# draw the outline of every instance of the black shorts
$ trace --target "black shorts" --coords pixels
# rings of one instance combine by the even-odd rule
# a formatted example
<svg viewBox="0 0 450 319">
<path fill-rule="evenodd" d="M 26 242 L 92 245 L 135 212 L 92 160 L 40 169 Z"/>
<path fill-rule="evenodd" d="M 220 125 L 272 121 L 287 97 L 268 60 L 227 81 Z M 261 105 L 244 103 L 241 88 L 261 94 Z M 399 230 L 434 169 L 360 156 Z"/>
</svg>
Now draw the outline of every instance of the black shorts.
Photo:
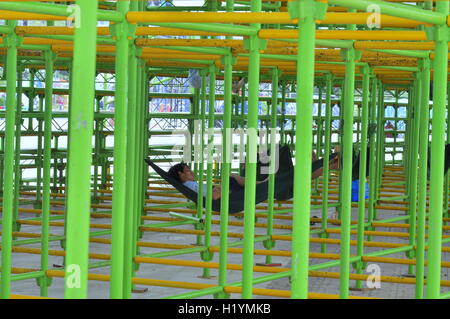
<svg viewBox="0 0 450 319">
<path fill-rule="evenodd" d="M 231 193 L 240 191 L 244 189 L 244 187 L 239 184 L 234 177 L 230 176 L 229 183 L 229 189 Z"/>
</svg>

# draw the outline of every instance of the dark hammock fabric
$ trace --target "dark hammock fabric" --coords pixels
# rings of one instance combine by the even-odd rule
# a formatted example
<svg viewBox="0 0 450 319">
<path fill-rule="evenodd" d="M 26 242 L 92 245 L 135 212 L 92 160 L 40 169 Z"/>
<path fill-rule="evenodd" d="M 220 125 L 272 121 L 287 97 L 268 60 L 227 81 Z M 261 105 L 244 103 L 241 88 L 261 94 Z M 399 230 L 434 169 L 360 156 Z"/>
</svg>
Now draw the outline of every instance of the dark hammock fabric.
<svg viewBox="0 0 450 319">
<path fill-rule="evenodd" d="M 277 173 L 289 172 L 294 170 L 294 168 L 292 160 L 292 155 L 289 146 L 285 145 L 287 146 L 282 146 L 279 150 L 279 154 L 278 169 Z M 321 168 L 324 166 L 324 159 L 322 158 L 312 162 L 312 173 Z M 331 153 L 329 157 L 329 161 L 330 161 L 336 157 L 339 153 L 335 152 L 337 153 Z M 260 173 L 260 174 L 263 178 L 264 179 L 268 177 L 268 175 L 264 175 Z M 260 163 L 259 167 L 263 167 L 264 166 Z"/>
<path fill-rule="evenodd" d="M 185 186 L 180 182 L 171 176 L 165 171 L 148 159 L 144 160 L 166 181 L 177 189 L 181 193 L 189 199 L 198 204 L 198 193 Z M 241 212 L 244 208 L 245 190 L 243 189 L 239 191 L 230 193 L 228 198 L 229 204 L 229 213 L 231 214 Z M 293 178 L 288 178 L 293 175 L 290 172 L 286 172 L 275 177 L 275 195 L 286 193 L 286 191 L 293 187 Z M 255 203 L 258 204 L 268 199 L 268 181 L 256 185 L 256 190 Z M 221 199 L 212 200 L 212 209 L 217 212 L 220 212 L 221 206 Z M 205 201 L 203 198 L 203 207 L 205 207 Z"/>
<path fill-rule="evenodd" d="M 278 200 L 285 200 L 292 198 L 293 192 L 294 173 L 291 153 L 289 147 L 285 146 L 280 148 L 279 157 L 279 169 L 275 176 L 274 198 Z M 148 159 L 144 160 L 166 181 L 177 189 L 181 193 L 189 199 L 198 204 L 198 194 L 171 176 L 164 170 Z M 245 195 L 244 187 L 242 190 L 235 192 L 230 192 L 228 200 L 229 202 L 229 213 L 231 214 L 240 212 L 244 209 Z M 268 181 L 256 185 L 255 203 L 258 204 L 268 199 Z M 221 199 L 212 200 L 212 209 L 217 212 L 220 212 L 221 206 Z M 313 162 L 312 172 L 323 166 L 323 159 Z M 335 153 L 330 156 L 331 159 L 338 155 Z M 202 206 L 205 207 L 205 199 L 203 198 Z"/>
</svg>

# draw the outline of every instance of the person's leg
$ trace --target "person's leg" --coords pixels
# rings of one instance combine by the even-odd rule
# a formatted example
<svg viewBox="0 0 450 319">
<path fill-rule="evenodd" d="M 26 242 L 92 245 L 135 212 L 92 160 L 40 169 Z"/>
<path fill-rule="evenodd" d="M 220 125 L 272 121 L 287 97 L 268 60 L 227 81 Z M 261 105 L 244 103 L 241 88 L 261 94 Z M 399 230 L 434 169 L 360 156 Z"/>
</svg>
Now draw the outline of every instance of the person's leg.
<svg viewBox="0 0 450 319">
<path fill-rule="evenodd" d="M 230 178 L 233 178 L 240 186 L 244 187 L 245 185 L 245 178 L 241 176 L 234 174 L 232 174 L 231 173 Z"/>
<path fill-rule="evenodd" d="M 242 190 L 244 188 L 244 184 L 241 185 L 236 177 L 240 178 L 240 176 L 236 175 L 232 175 L 234 176 L 230 176 L 229 183 L 230 192 L 232 193 L 235 192 Z"/>
</svg>

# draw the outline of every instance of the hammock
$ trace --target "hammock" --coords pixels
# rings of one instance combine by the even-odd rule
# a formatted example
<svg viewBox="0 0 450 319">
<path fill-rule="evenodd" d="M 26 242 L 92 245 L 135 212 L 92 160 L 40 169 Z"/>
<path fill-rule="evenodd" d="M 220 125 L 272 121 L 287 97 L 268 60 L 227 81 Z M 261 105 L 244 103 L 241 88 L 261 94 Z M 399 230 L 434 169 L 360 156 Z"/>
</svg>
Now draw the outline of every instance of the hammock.
<svg viewBox="0 0 450 319">
<path fill-rule="evenodd" d="M 276 200 L 284 200 L 292 198 L 294 177 L 291 153 L 288 147 L 286 146 L 280 148 L 279 156 L 279 169 L 275 176 L 275 182 L 274 195 Z M 198 193 L 183 185 L 182 183 L 171 176 L 164 170 L 148 159 L 144 159 L 162 178 L 190 200 L 198 204 Z M 240 212 L 244 210 L 245 196 L 245 189 L 235 192 L 230 192 L 228 200 L 229 204 L 229 213 L 231 214 Z M 258 204 L 268 199 L 268 181 L 256 185 L 255 200 L 255 204 Z M 212 210 L 220 213 L 221 205 L 221 199 L 212 200 Z M 323 166 L 323 158 L 313 163 L 313 171 Z M 330 159 L 335 157 L 337 153 L 330 155 Z M 205 199 L 204 196 L 202 206 L 205 207 Z"/>
</svg>

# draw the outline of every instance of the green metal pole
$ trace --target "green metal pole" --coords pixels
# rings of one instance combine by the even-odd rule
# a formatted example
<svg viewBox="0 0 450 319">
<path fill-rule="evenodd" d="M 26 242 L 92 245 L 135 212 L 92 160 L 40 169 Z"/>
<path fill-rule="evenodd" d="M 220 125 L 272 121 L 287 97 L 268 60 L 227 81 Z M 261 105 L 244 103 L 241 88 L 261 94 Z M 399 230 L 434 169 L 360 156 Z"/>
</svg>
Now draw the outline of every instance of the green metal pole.
<svg viewBox="0 0 450 319">
<path fill-rule="evenodd" d="M 233 58 L 231 54 L 224 56 L 225 75 L 224 73 L 224 117 L 223 124 L 222 147 L 223 147 L 222 154 L 223 158 L 222 163 L 222 168 L 221 199 L 227 199 L 229 196 L 229 181 L 231 166 L 232 139 L 231 128 L 232 102 L 232 68 Z M 228 220 L 229 204 L 227 200 L 223 200 L 221 202 L 220 227 L 220 241 L 219 264 L 219 286 L 225 287 L 227 280 L 228 241 Z M 217 295 L 218 298 L 226 298 L 229 296 L 223 292 L 222 292 Z"/>
<path fill-rule="evenodd" d="M 325 117 L 325 134 L 324 157 L 325 159 L 329 158 L 330 154 L 331 144 L 331 117 L 332 113 L 331 104 L 331 98 L 333 82 L 333 77 L 332 73 L 327 73 L 325 77 L 326 85 Z M 329 238 L 328 234 L 326 231 L 328 224 L 328 214 L 329 202 L 328 204 L 329 196 L 329 190 L 330 174 L 329 161 L 325 160 L 324 162 L 323 175 L 322 203 L 322 223 L 321 227 L 322 231 L 320 235 L 321 238 Z M 326 254 L 327 247 L 326 242 L 321 245 L 321 252 Z"/>
<path fill-rule="evenodd" d="M 355 49 L 347 49 L 345 56 L 346 65 L 344 91 L 344 100 L 343 117 L 344 121 L 343 136 L 343 157 L 342 180 L 341 215 L 341 236 L 340 289 L 340 297 L 344 299 L 348 298 L 350 257 L 350 228 L 352 208 L 351 207 L 352 162 L 353 162 L 352 150 L 353 138 L 353 123 L 354 101 L 355 71 Z"/>
<path fill-rule="evenodd" d="M 277 122 L 278 100 L 279 72 L 278 68 L 274 68 L 272 71 L 272 98 L 270 128 L 267 133 L 270 138 L 270 143 L 267 143 L 268 147 L 270 147 L 270 167 L 271 171 L 269 176 L 268 193 L 267 224 L 267 235 L 271 237 L 273 233 L 274 205 L 275 175 L 275 169 L 274 165 L 276 165 L 275 160 L 276 150 Z M 275 241 L 271 240 L 264 241 L 264 247 L 269 250 L 275 247 Z M 272 264 L 272 256 L 268 255 L 266 258 L 266 264 Z"/>
<path fill-rule="evenodd" d="M 136 159 L 137 146 L 136 126 L 137 103 L 136 99 L 137 95 L 137 72 L 136 47 L 132 44 L 130 51 L 129 73 L 128 80 L 129 89 L 128 96 L 127 152 L 126 150 L 127 162 L 126 191 L 125 228 L 124 266 L 123 298 L 127 299 L 131 298 L 132 282 L 132 266 L 134 250 L 133 244 L 134 240 L 134 225 L 137 206 L 135 185 L 136 185 L 135 173 L 137 164 Z"/>
<path fill-rule="evenodd" d="M 319 83 L 318 92 L 318 112 L 316 120 L 317 129 L 316 127 L 316 149 L 315 147 L 317 159 L 321 157 L 321 152 L 322 144 L 321 146 L 322 134 L 322 119 L 321 115 L 322 111 L 322 100 L 323 88 L 322 83 Z M 319 190 L 318 191 L 319 183 L 319 178 L 314 179 L 314 194 L 318 194 Z"/>
<path fill-rule="evenodd" d="M 202 84 L 200 92 L 201 97 L 200 98 L 200 134 L 198 143 L 200 147 L 199 151 L 195 153 L 196 157 L 198 158 L 199 164 L 198 176 L 197 177 L 199 185 L 203 185 L 199 188 L 198 193 L 197 218 L 202 219 L 203 217 L 203 209 L 204 193 L 203 189 L 204 171 L 204 162 L 205 158 L 203 150 L 204 148 L 205 123 L 206 111 L 206 73 L 203 69 L 201 73 L 202 80 Z M 203 245 L 202 236 L 198 235 L 196 245 Z M 201 229 L 199 224 L 196 224 L 195 229 Z M 199 129 L 197 124 L 197 130 Z"/>
<path fill-rule="evenodd" d="M 283 80 L 282 82 L 281 97 L 282 98 L 281 105 L 281 115 L 280 120 L 281 124 L 280 133 L 280 144 L 283 145 L 286 143 L 285 128 L 285 122 L 286 102 L 286 80 Z"/>
<path fill-rule="evenodd" d="M 371 134 L 369 141 L 371 153 L 369 164 L 369 189 L 368 212 L 368 223 L 370 224 L 374 221 L 375 215 L 375 206 L 376 200 L 375 198 L 377 189 L 376 184 L 376 164 L 378 160 L 376 150 L 376 134 Z M 377 108 L 378 86 L 377 88 L 378 82 L 376 76 L 372 73 L 371 95 L 370 108 L 370 124 L 372 128 L 376 126 L 378 127 L 377 122 Z M 372 227 L 367 227 L 367 230 L 373 230 Z M 370 240 L 370 237 L 367 238 Z"/>
<path fill-rule="evenodd" d="M 205 231 L 204 246 L 209 248 L 211 244 L 212 217 L 213 173 L 213 159 L 214 137 L 214 118 L 216 98 L 215 96 L 216 88 L 216 75 L 217 71 L 215 66 L 211 65 L 209 68 L 209 89 L 208 112 L 208 134 L 207 157 L 207 172 L 206 176 L 207 182 L 206 194 L 205 217 L 204 229 Z M 204 251 L 201 255 L 203 261 L 211 261 L 213 257 L 209 251 Z M 202 277 L 206 278 L 210 277 L 210 268 L 204 268 Z"/>
<path fill-rule="evenodd" d="M 128 163 L 127 159 L 128 133 L 128 119 L 129 107 L 128 103 L 129 79 L 129 54 L 128 25 L 126 21 L 115 25 L 117 48 L 115 69 L 116 73 L 115 108 L 114 157 L 114 184 L 112 196 L 112 221 L 111 272 L 110 295 L 111 299 L 120 299 L 124 297 L 124 291 L 125 245 L 125 229 L 127 189 L 127 179 Z M 117 3 L 117 11 L 124 15 L 129 11 L 130 1 L 122 1 Z"/>
<path fill-rule="evenodd" d="M 409 182 L 408 189 L 409 205 L 408 209 L 409 221 L 409 244 L 414 246 L 416 242 L 416 225 L 417 214 L 416 210 L 417 206 L 417 186 L 419 142 L 420 109 L 422 88 L 423 83 L 420 74 L 417 73 L 416 85 L 414 87 L 414 102 L 412 106 L 412 117 L 408 123 L 412 127 L 411 134 L 411 147 L 409 150 L 409 161 L 408 178 Z M 415 258 L 415 251 L 411 250 L 406 253 L 408 258 L 412 259 Z M 413 274 L 414 272 L 413 266 L 411 265 L 408 272 L 409 274 Z"/>
<path fill-rule="evenodd" d="M 42 213 L 41 221 L 42 225 L 41 244 L 41 271 L 46 272 L 49 267 L 48 261 L 49 245 L 49 232 L 50 210 L 50 184 L 51 162 L 51 150 L 52 128 L 53 91 L 54 62 L 56 55 L 51 51 L 49 50 L 45 52 L 46 63 L 45 94 L 44 133 L 44 143 L 43 176 L 43 190 Z M 49 278 L 45 276 L 41 279 L 40 284 L 41 296 L 47 297 L 48 295 Z"/>
<path fill-rule="evenodd" d="M 434 164 L 430 174 L 429 219 L 429 226 L 428 273 L 426 298 L 433 299 L 439 298 L 440 294 L 441 266 L 442 226 L 443 205 L 444 163 L 445 121 L 445 112 L 447 95 L 448 57 L 448 28 L 447 24 L 436 25 L 434 32 L 435 49 L 434 72 L 433 112 L 432 121 L 431 162 Z M 450 1 L 440 1 L 436 3 L 436 12 L 442 13 L 448 16 Z"/>
<path fill-rule="evenodd" d="M 89 239 L 90 188 L 91 176 L 93 119 L 93 108 L 95 88 L 95 74 L 96 52 L 97 20 L 98 0 L 78 0 L 77 4 L 80 8 L 80 17 L 81 23 L 79 28 L 75 29 L 73 75 L 72 117 L 70 124 L 71 130 L 69 138 L 68 171 L 67 218 L 67 240 L 65 282 L 65 298 L 87 298 L 87 290 L 88 259 Z"/>
<path fill-rule="evenodd" d="M 298 37 L 297 74 L 297 84 L 298 88 L 297 97 L 296 131 L 295 154 L 294 191 L 292 246 L 292 255 L 291 298 L 300 298 L 304 299 L 308 298 L 309 241 L 310 223 L 311 170 L 312 150 L 312 112 L 314 84 L 315 40 L 315 32 L 316 26 L 314 17 L 311 13 L 315 11 L 316 5 L 314 0 L 298 1 L 298 13 L 299 17 L 298 28 L 300 31 Z M 302 87 L 300 90 L 300 83 Z"/>
<path fill-rule="evenodd" d="M 10 295 L 11 272 L 12 262 L 12 245 L 13 217 L 14 213 L 13 209 L 14 197 L 14 153 L 16 105 L 17 99 L 16 95 L 17 73 L 17 46 L 21 43 L 19 38 L 15 33 L 11 33 L 4 39 L 7 48 L 6 71 L 7 86 L 6 109 L 5 141 L 4 154 L 3 190 L 2 228 L 2 254 L 1 291 L 1 299 L 8 299 Z M 14 28 L 18 23 L 9 20 L 8 26 Z"/>
<path fill-rule="evenodd" d="M 36 159 L 35 163 L 37 167 L 36 186 L 36 202 L 34 207 L 38 209 L 42 208 L 42 198 L 41 194 L 42 188 L 42 153 L 43 125 L 42 121 L 39 117 L 38 122 L 37 151 L 36 155 Z M 43 108 L 43 96 L 39 94 L 39 112 L 42 112 Z"/>
<path fill-rule="evenodd" d="M 377 201 L 379 197 L 379 188 L 381 185 L 383 172 L 385 151 L 384 146 L 385 135 L 384 128 L 385 119 L 384 121 L 385 114 L 384 97 L 384 85 L 379 80 L 378 89 L 378 95 L 377 128 L 377 135 L 376 154 L 377 160 L 376 165 L 376 169 L 375 192 L 374 200 Z M 376 219 L 376 211 L 375 209 L 374 214 L 374 219 Z"/>
<path fill-rule="evenodd" d="M 256 173 L 258 136 L 257 138 L 258 116 L 259 88 L 260 82 L 260 56 L 261 42 L 257 36 L 252 36 L 247 40 L 248 48 L 250 53 L 248 77 L 249 81 L 248 94 L 247 133 L 245 179 L 246 177 L 245 198 L 244 231 L 242 286 L 242 299 L 252 299 L 253 280 L 254 244 L 255 222 L 255 215 Z M 260 12 L 262 8 L 262 0 L 256 0 L 251 3 L 251 12 Z M 260 24 L 252 24 L 253 27 L 260 29 Z"/>
<path fill-rule="evenodd" d="M 13 209 L 14 213 L 13 222 L 13 231 L 20 231 L 20 224 L 17 223 L 17 219 L 19 219 L 19 202 L 21 182 L 21 177 L 22 173 L 20 165 L 21 149 L 21 137 L 22 115 L 22 105 L 23 83 L 23 74 L 24 68 L 19 62 L 18 68 L 17 89 L 16 88 L 17 96 L 16 123 L 15 140 L 15 157 L 14 186 L 14 200 Z"/>
<path fill-rule="evenodd" d="M 365 214 L 366 210 L 365 206 L 366 202 L 365 197 L 366 181 L 367 150 L 368 140 L 369 108 L 370 80 L 371 72 L 370 67 L 367 65 L 363 67 L 363 91 L 361 111 L 362 111 L 361 122 L 361 133 L 360 156 L 359 181 L 358 204 L 358 215 L 357 238 L 357 256 L 364 256 L 364 238 Z M 365 264 L 362 262 L 358 262 L 356 268 L 358 274 L 362 274 L 365 268 Z M 362 289 L 362 281 L 358 280 L 356 282 L 356 289 Z"/>
<path fill-rule="evenodd" d="M 430 58 L 421 59 L 422 92 L 419 113 L 420 111 L 419 156 L 418 188 L 417 221 L 417 237 L 416 260 L 416 291 L 415 293 L 416 299 L 423 299 L 424 293 L 423 289 L 424 285 L 425 244 L 426 222 L 427 190 L 428 154 L 429 124 L 429 118 L 430 108 L 429 104 L 430 90 Z"/>
</svg>

